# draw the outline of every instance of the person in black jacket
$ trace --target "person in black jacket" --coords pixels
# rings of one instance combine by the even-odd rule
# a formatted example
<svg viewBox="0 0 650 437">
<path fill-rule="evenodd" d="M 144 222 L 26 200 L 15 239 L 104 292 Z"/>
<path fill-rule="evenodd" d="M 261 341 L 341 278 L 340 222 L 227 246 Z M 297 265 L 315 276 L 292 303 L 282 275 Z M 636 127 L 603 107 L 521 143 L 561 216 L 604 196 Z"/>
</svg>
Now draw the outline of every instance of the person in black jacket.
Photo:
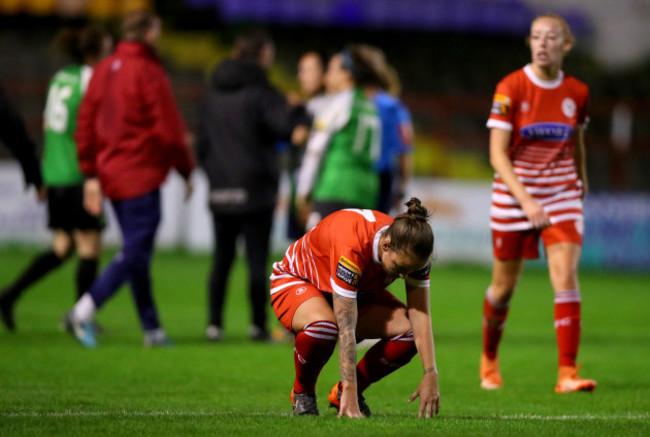
<svg viewBox="0 0 650 437">
<path fill-rule="evenodd" d="M 259 31 L 237 38 L 234 55 L 217 66 L 212 75 L 210 87 L 203 100 L 201 111 L 201 126 L 196 145 L 197 159 L 206 172 L 210 184 L 209 203 L 213 218 L 215 245 L 208 287 L 209 295 L 209 319 L 206 336 L 211 342 L 223 339 L 223 310 L 228 276 L 235 256 L 236 242 L 239 235 L 244 236 L 249 274 L 249 296 L 252 307 L 252 323 L 249 333 L 252 339 L 264 341 L 270 338 L 267 327 L 268 279 L 267 264 L 270 236 L 279 178 L 277 141 L 288 139 L 299 117 L 298 112 L 289 105 L 283 95 L 270 84 L 265 69 L 273 62 L 274 48 L 272 39 Z"/>
<path fill-rule="evenodd" d="M 22 118 L 16 110 L 5 93 L 3 88 L 0 84 L 0 140 L 11 152 L 21 165 L 23 172 L 26 186 L 32 185 L 38 190 L 39 198 L 44 198 L 45 192 L 44 192 L 39 161 L 36 152 L 36 146 L 32 139 L 28 135 Z"/>
</svg>

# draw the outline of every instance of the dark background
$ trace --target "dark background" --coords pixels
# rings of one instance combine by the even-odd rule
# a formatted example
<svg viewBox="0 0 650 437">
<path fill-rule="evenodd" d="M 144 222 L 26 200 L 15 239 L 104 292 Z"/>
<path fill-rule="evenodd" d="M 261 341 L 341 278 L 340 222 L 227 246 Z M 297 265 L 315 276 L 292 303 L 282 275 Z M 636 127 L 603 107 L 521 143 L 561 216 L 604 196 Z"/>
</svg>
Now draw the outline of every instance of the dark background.
<svg viewBox="0 0 650 437">
<path fill-rule="evenodd" d="M 296 90 L 295 67 L 302 52 L 315 48 L 337 51 L 349 43 L 369 43 L 382 48 L 401 76 L 404 101 L 412 111 L 417 133 L 416 173 L 424 176 L 489 179 L 491 174 L 487 158 L 488 132 L 485 127 L 494 88 L 502 77 L 527 63 L 530 56 L 525 40 L 529 23 L 535 13 L 518 1 L 492 3 L 478 0 L 450 1 L 431 1 L 440 8 L 441 18 L 433 21 L 427 16 L 418 21 L 418 11 L 408 11 L 393 20 L 389 17 L 369 19 L 369 12 L 378 13 L 352 0 L 340 0 L 337 11 L 316 22 L 314 9 L 336 1 L 306 0 L 302 2 L 259 0 L 240 3 L 254 10 L 233 10 L 233 0 L 170 1 L 142 2 L 154 7 L 164 20 L 164 34 L 160 51 L 171 77 L 175 92 L 190 129 L 194 129 L 197 121 L 197 103 L 203 92 L 209 71 L 221 59 L 228 54 L 236 33 L 252 27 L 264 27 L 276 41 L 276 63 L 271 72 L 273 81 L 286 91 Z M 650 97 L 650 59 L 641 59 L 633 65 L 615 69 L 601 65 L 586 48 L 593 35 L 593 24 L 577 13 L 567 15 L 579 42 L 562 69 L 589 84 L 591 121 L 586 134 L 589 179 L 593 191 L 650 191 Z M 67 60 L 52 47 L 52 40 L 62 26 L 81 26 L 88 21 L 99 21 L 116 31 L 121 13 L 129 2 L 112 2 L 113 9 L 65 16 L 54 10 L 38 15 L 26 10 L 0 12 L 0 80 L 23 115 L 33 138 L 40 144 L 42 115 L 48 80 Z M 617 104 L 626 104 L 633 113 L 632 138 L 627 150 L 615 147 L 611 138 L 611 113 Z M 10 159 L 5 148 L 0 147 L 0 158 Z"/>
</svg>

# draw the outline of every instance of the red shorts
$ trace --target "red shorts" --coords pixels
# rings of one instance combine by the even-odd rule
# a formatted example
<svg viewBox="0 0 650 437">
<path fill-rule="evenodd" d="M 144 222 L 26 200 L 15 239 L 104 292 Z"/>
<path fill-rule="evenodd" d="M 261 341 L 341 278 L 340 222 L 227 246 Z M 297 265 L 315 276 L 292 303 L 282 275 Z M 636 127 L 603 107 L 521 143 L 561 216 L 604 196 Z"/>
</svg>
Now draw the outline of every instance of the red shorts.
<svg viewBox="0 0 650 437">
<path fill-rule="evenodd" d="M 563 221 L 552 225 L 542 230 L 506 231 L 502 231 L 492 230 L 493 253 L 495 258 L 502 260 L 521 259 L 535 259 L 539 258 L 539 243 L 540 235 L 545 247 L 560 242 L 569 242 L 577 244 L 581 246 L 583 237 L 583 220 L 572 220 L 570 221 Z"/>
<path fill-rule="evenodd" d="M 316 288 L 313 284 L 304 281 L 299 278 L 284 278 L 271 281 L 271 289 L 284 286 L 285 287 L 271 295 L 271 305 L 278 319 L 281 323 L 288 331 L 292 331 L 292 321 L 295 313 L 299 306 L 306 301 L 314 297 L 324 297 L 332 307 L 332 294 L 329 292 L 324 292 Z M 393 307 L 397 304 L 405 305 L 387 290 L 383 290 L 377 293 L 367 294 L 357 297 L 357 303 L 359 315 L 361 315 L 369 308 L 375 305 Z"/>
</svg>

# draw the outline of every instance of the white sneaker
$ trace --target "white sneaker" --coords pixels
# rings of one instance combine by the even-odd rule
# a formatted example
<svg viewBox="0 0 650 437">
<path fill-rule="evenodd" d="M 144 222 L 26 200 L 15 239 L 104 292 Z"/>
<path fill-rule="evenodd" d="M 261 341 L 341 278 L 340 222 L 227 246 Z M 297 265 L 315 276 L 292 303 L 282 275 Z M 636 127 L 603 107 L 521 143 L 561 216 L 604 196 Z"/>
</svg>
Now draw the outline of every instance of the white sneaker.
<svg viewBox="0 0 650 437">
<path fill-rule="evenodd" d="M 223 340 L 224 338 L 224 334 L 223 330 L 219 327 L 215 325 L 209 325 L 206 329 L 206 337 L 208 341 L 213 342 L 219 342 Z"/>
</svg>

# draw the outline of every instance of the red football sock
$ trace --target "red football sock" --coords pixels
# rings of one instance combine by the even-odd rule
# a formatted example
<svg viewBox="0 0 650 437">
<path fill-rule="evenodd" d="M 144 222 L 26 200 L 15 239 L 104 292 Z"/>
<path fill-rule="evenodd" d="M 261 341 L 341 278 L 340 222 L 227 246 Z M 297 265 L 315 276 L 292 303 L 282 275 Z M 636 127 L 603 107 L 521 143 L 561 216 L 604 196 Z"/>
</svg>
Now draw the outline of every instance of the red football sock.
<svg viewBox="0 0 650 437">
<path fill-rule="evenodd" d="M 408 363 L 417 352 L 412 331 L 399 335 L 387 340 L 382 340 L 369 349 L 361 361 L 357 364 L 357 388 L 359 393 L 362 393 L 370 384 L 379 380 L 390 373 Z"/>
<path fill-rule="evenodd" d="M 294 393 L 314 393 L 317 379 L 323 367 L 329 359 L 335 348 L 338 337 L 338 327 L 334 322 L 326 321 L 316 321 L 305 326 L 303 330 L 296 335 L 294 351 L 294 357 L 296 377 L 294 383 Z"/>
<path fill-rule="evenodd" d="M 500 306 L 495 305 L 491 297 L 491 290 L 489 287 L 484 300 L 483 315 L 483 353 L 488 359 L 492 360 L 496 358 L 498 348 L 502 335 L 509 307 L 508 305 Z"/>
<path fill-rule="evenodd" d="M 570 290 L 555 293 L 555 299 L 554 324 L 556 332 L 560 366 L 570 366 L 575 367 L 576 358 L 580 339 L 581 329 L 581 298 L 579 290 Z"/>
</svg>

